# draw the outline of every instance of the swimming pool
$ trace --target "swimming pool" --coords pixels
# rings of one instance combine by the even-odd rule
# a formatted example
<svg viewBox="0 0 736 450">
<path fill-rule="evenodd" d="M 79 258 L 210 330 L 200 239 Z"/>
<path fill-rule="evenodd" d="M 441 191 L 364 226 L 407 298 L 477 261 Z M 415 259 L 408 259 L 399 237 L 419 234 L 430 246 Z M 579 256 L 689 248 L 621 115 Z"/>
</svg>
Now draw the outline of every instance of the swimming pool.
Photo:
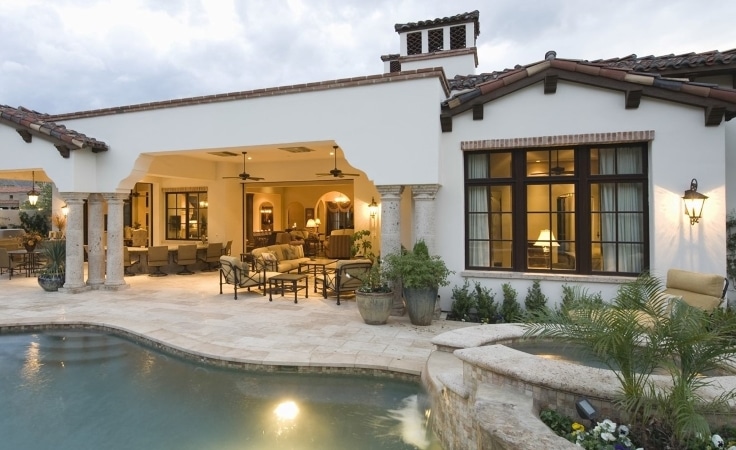
<svg viewBox="0 0 736 450">
<path fill-rule="evenodd" d="M 80 331 L 46 331 L 30 334 L 0 335 L 0 392 L 5 412 L 0 418 L 0 437 L 5 449 L 211 449 L 215 450 L 292 448 L 297 449 L 395 449 L 440 448 L 425 429 L 427 398 L 420 385 L 405 381 L 363 376 L 247 372 L 196 364 L 152 349 L 111 334 Z"/>
</svg>

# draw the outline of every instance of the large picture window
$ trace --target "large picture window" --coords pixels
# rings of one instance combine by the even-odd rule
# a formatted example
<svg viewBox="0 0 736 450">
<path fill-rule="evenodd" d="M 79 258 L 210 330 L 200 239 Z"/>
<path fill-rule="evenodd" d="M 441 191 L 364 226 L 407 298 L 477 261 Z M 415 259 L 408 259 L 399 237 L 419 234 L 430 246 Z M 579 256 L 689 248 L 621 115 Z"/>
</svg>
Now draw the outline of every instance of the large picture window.
<svg viewBox="0 0 736 450">
<path fill-rule="evenodd" d="M 647 158 L 646 143 L 604 146 L 579 146 L 560 148 L 496 150 L 467 152 L 465 156 L 466 252 L 467 269 L 561 272 L 565 273 L 627 275 L 637 274 L 648 267 Z"/>
<path fill-rule="evenodd" d="M 201 240 L 205 238 L 207 234 L 207 211 L 208 201 L 207 192 L 167 192 L 166 197 L 167 225 L 166 232 L 166 239 L 175 240 Z"/>
</svg>

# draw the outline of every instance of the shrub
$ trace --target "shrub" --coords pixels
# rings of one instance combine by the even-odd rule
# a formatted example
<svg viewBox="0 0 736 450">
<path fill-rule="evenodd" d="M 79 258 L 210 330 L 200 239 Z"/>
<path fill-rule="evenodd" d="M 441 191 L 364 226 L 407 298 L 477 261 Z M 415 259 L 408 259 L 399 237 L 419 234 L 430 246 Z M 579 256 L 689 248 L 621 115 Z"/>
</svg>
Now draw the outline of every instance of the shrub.
<svg viewBox="0 0 736 450">
<path fill-rule="evenodd" d="M 476 307 L 480 322 L 485 323 L 495 323 L 498 319 L 498 309 L 495 303 L 495 297 L 489 288 L 481 286 L 480 284 L 476 282 L 474 291 Z"/>
<path fill-rule="evenodd" d="M 452 297 L 453 301 L 451 307 L 451 313 L 456 320 L 465 321 L 470 321 L 470 311 L 476 307 L 475 300 L 470 291 L 469 283 L 466 279 L 462 287 L 456 286 L 452 288 Z"/>
<path fill-rule="evenodd" d="M 501 319 L 503 322 L 510 323 L 518 321 L 521 316 L 521 307 L 517 300 L 518 294 L 516 290 L 508 283 L 504 283 L 502 286 L 503 295 L 503 299 L 500 310 L 501 315 Z"/>
<path fill-rule="evenodd" d="M 525 299 L 525 306 L 527 313 L 533 313 L 545 310 L 548 299 L 542 292 L 539 280 L 534 280 L 533 284 L 528 288 L 527 295 Z"/>
</svg>

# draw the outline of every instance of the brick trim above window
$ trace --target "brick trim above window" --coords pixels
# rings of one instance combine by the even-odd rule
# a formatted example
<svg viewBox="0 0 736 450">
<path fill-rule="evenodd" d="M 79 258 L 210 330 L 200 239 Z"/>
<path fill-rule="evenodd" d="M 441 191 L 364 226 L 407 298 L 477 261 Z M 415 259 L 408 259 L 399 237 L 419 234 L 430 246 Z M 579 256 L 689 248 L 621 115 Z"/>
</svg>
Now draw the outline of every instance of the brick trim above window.
<svg viewBox="0 0 736 450">
<path fill-rule="evenodd" d="M 646 130 L 642 131 L 629 131 L 602 133 L 593 133 L 568 135 L 542 136 L 519 138 L 496 139 L 472 141 L 461 141 L 461 151 L 474 151 L 502 149 L 579 145 L 625 143 L 632 142 L 653 141 L 655 133 L 655 130 Z"/>
</svg>

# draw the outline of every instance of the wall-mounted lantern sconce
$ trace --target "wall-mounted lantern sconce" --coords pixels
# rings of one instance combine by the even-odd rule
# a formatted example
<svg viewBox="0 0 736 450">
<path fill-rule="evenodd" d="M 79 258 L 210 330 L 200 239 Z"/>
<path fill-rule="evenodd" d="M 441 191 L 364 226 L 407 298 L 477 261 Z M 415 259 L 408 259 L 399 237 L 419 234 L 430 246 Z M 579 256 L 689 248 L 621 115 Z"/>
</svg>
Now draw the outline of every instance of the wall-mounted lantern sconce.
<svg viewBox="0 0 736 450">
<path fill-rule="evenodd" d="M 683 197 L 685 208 L 685 214 L 689 216 L 691 225 L 698 223 L 701 216 L 705 200 L 709 197 L 696 191 L 698 184 L 696 179 L 694 177 L 691 181 L 690 189 L 686 190 Z"/>
<path fill-rule="evenodd" d="M 35 206 L 37 202 L 39 197 L 39 193 L 35 190 L 35 171 L 32 171 L 32 178 L 33 182 L 32 186 L 32 190 L 27 193 L 30 205 Z"/>
<path fill-rule="evenodd" d="M 376 218 L 378 209 L 378 205 L 375 201 L 374 197 L 372 197 L 371 203 L 368 205 L 370 217 L 371 219 L 375 219 Z"/>
<path fill-rule="evenodd" d="M 67 216 L 69 211 L 69 208 L 67 204 L 65 204 L 61 207 L 61 211 L 64 216 Z"/>
</svg>

